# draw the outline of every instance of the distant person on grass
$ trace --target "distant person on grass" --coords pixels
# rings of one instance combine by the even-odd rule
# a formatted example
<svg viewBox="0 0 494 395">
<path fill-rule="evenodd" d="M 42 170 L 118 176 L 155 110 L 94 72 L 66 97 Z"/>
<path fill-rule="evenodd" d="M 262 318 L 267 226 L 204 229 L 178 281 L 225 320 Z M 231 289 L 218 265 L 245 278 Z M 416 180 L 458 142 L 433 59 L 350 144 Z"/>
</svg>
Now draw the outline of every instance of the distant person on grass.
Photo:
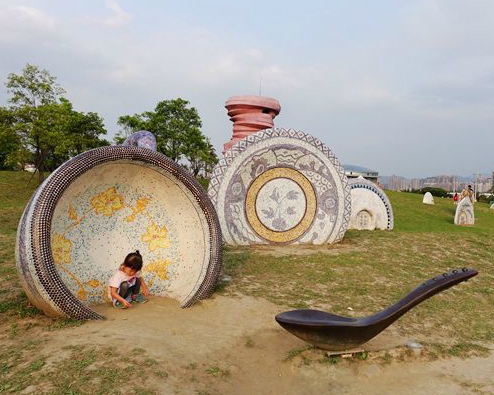
<svg viewBox="0 0 494 395">
<path fill-rule="evenodd" d="M 458 204 L 459 197 L 458 193 L 455 192 L 453 199 L 454 203 L 454 204 Z"/>
<path fill-rule="evenodd" d="M 148 296 L 149 292 L 144 280 L 140 273 L 143 265 L 142 257 L 137 249 L 137 252 L 130 253 L 126 256 L 124 262 L 120 265 L 119 270 L 109 279 L 109 288 L 108 293 L 114 307 L 119 308 L 127 308 L 131 307 L 131 303 L 144 303 L 148 300 L 143 296 Z M 140 292 L 142 288 L 142 295 Z"/>
<path fill-rule="evenodd" d="M 475 198 L 474 193 L 470 184 L 467 188 L 466 186 L 462 191 L 459 197 L 459 201 L 461 201 L 463 198 L 468 197 L 473 205 L 475 202 Z"/>
</svg>

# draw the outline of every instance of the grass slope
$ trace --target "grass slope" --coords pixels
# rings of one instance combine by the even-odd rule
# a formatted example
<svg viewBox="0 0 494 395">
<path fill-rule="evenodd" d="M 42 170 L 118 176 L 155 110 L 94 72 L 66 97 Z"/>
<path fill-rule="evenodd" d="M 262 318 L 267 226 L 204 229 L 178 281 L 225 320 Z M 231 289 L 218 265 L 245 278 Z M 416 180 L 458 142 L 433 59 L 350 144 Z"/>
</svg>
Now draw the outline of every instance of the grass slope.
<svg viewBox="0 0 494 395">
<path fill-rule="evenodd" d="M 423 195 L 410 193 L 387 191 L 386 192 L 392 203 L 395 217 L 395 231 L 400 232 L 455 232 L 463 235 L 474 234 L 485 234 L 494 235 L 494 211 L 489 209 L 489 205 L 484 203 L 477 203 L 475 206 L 475 214 L 476 218 L 475 227 L 467 228 L 454 225 L 454 216 L 456 207 L 450 199 L 435 197 L 435 205 L 426 205 L 422 203 Z"/>
</svg>

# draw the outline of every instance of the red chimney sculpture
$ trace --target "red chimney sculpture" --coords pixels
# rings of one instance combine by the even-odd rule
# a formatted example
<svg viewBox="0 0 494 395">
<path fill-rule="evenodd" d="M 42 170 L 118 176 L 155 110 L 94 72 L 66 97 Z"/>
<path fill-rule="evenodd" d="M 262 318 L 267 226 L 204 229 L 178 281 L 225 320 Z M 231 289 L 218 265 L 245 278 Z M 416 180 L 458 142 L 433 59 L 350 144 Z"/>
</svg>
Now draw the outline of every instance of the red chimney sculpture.
<svg viewBox="0 0 494 395">
<path fill-rule="evenodd" d="M 273 119 L 280 113 L 281 108 L 279 102 L 275 99 L 267 97 L 257 96 L 250 96 L 234 96 L 229 98 L 226 102 L 225 107 L 228 111 L 228 115 L 233 123 L 233 135 L 230 141 L 223 145 L 223 153 L 238 141 L 251 134 L 261 130 L 274 127 Z"/>
</svg>

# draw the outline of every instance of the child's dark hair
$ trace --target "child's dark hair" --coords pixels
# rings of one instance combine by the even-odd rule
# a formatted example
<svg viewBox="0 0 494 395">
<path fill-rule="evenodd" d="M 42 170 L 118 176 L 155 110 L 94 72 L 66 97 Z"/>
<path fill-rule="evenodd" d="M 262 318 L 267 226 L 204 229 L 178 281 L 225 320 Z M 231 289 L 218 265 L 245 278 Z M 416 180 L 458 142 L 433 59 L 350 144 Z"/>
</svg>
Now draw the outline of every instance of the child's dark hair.
<svg viewBox="0 0 494 395">
<path fill-rule="evenodd" d="M 129 253 L 125 258 L 123 265 L 132 269 L 136 271 L 140 271 L 141 270 L 143 265 L 142 258 L 142 257 L 137 249 L 136 252 Z"/>
</svg>

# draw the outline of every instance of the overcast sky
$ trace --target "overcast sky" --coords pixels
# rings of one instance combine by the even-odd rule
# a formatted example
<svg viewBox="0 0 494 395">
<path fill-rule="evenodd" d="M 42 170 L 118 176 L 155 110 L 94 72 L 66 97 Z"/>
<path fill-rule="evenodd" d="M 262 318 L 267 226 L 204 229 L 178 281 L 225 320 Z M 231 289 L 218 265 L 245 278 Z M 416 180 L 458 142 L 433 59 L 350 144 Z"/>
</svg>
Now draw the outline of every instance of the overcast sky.
<svg viewBox="0 0 494 395">
<path fill-rule="evenodd" d="M 279 99 L 282 109 L 275 121 L 276 126 L 302 130 L 322 139 L 343 163 L 359 164 L 376 170 L 383 175 L 397 174 L 410 177 L 444 174 L 467 175 L 494 170 L 494 0 L 354 1 L 230 1 L 32 0 L 0 1 L 0 80 L 5 82 L 9 72 L 20 73 L 27 62 L 49 70 L 58 80 L 78 111 L 96 111 L 104 118 L 110 140 L 118 129 L 117 116 L 151 110 L 159 100 L 183 97 L 197 108 L 203 121 L 203 133 L 210 137 L 218 152 L 231 135 L 231 124 L 223 107 L 228 96 L 259 93 L 259 80 L 262 75 L 262 95 Z M 0 91 L 0 105 L 6 105 L 8 96 L 4 86 Z"/>
</svg>

